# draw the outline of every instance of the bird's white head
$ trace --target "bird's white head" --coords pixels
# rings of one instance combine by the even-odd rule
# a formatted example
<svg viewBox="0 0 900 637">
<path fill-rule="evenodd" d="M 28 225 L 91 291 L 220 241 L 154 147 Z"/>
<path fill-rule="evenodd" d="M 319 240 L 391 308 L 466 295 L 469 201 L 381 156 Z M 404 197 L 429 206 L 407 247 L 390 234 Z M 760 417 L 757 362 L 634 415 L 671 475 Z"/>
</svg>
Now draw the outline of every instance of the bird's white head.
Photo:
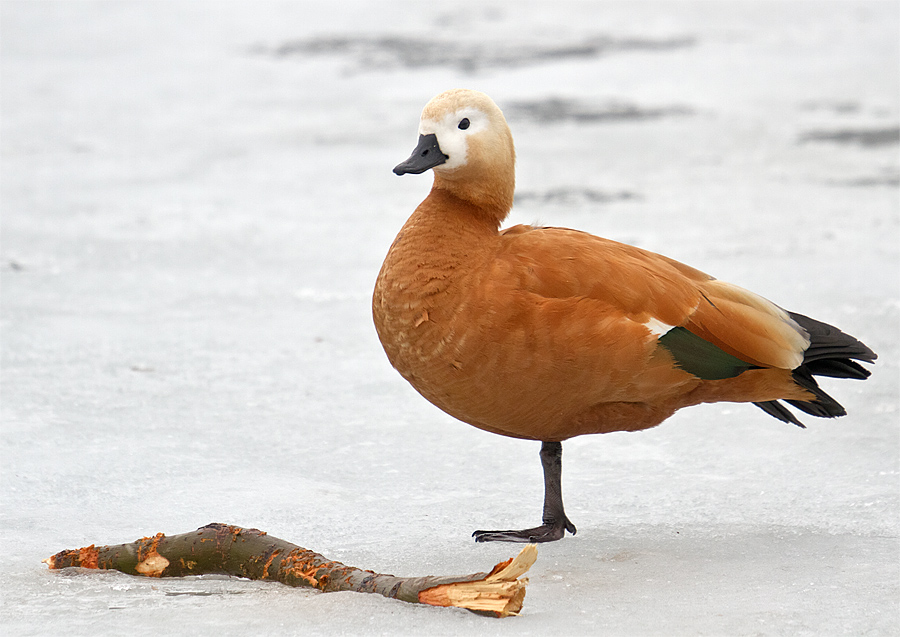
<svg viewBox="0 0 900 637">
<path fill-rule="evenodd" d="M 511 133 L 502 112 L 486 93 L 464 89 L 454 89 L 438 95 L 425 106 L 420 120 L 418 145 L 409 158 L 394 168 L 396 174 L 418 174 L 433 168 L 435 175 L 435 187 L 445 189 L 477 205 L 505 209 L 502 213 L 503 218 L 511 207 L 515 178 L 515 152 Z"/>
</svg>

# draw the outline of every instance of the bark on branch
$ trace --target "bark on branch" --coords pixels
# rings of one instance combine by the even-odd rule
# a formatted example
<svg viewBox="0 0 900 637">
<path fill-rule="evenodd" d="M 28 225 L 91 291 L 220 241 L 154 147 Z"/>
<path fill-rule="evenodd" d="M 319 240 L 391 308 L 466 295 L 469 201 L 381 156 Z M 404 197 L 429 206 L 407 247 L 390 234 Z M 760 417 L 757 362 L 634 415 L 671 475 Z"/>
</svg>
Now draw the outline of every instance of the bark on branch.
<svg viewBox="0 0 900 637">
<path fill-rule="evenodd" d="M 173 577 L 208 574 L 224 574 L 258 580 L 274 580 L 290 586 L 312 587 L 322 591 L 352 591 L 379 594 L 402 601 L 440 606 L 455 606 L 498 617 L 518 614 L 521 609 L 528 580 L 521 577 L 536 560 L 537 546 L 530 543 L 515 557 L 496 565 L 490 572 L 454 577 L 397 577 L 347 566 L 289 542 L 269 536 L 261 531 L 213 522 L 192 532 L 171 536 L 159 534 L 127 544 L 66 550 L 43 561 L 52 569 L 75 567 L 116 570 L 133 575 L 153 577 Z"/>
</svg>

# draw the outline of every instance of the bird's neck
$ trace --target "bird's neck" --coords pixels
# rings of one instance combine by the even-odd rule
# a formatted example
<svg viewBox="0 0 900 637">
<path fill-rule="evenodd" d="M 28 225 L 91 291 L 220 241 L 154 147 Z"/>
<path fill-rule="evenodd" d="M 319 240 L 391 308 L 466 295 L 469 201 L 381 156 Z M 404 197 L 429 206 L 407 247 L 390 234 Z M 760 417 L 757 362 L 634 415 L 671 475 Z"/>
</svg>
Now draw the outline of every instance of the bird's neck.
<svg viewBox="0 0 900 637">
<path fill-rule="evenodd" d="M 499 169 L 488 178 L 483 176 L 467 174 L 471 172 L 464 169 L 449 174 L 435 173 L 432 191 L 425 203 L 434 198 L 436 202 L 452 203 L 454 208 L 468 208 L 467 212 L 473 216 L 490 218 L 496 230 L 508 215 L 513 205 L 515 182 L 514 170 Z"/>
<path fill-rule="evenodd" d="M 428 238 L 419 244 L 430 251 L 442 252 L 480 246 L 485 241 L 497 236 L 500 222 L 494 210 L 480 207 L 458 197 L 455 193 L 442 189 L 435 185 L 429 195 L 418 207 L 403 229 L 413 232 L 427 234 Z"/>
</svg>

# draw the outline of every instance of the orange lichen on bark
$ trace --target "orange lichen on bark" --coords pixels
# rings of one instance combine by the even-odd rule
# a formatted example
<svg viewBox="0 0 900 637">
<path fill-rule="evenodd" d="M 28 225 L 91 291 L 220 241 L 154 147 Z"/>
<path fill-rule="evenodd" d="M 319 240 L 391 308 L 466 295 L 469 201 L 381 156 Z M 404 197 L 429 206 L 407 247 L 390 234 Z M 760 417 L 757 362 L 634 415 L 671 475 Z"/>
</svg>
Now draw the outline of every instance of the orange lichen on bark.
<svg viewBox="0 0 900 637">
<path fill-rule="evenodd" d="M 272 551 L 263 567 L 261 579 L 267 579 L 269 570 L 276 556 L 282 551 L 276 550 Z"/>
<path fill-rule="evenodd" d="M 80 565 L 84 568 L 98 569 L 98 563 L 99 553 L 94 544 L 79 549 L 79 555 L 78 557 Z"/>
<path fill-rule="evenodd" d="M 57 569 L 72 566 L 93 569 L 99 569 L 99 550 L 92 544 L 90 546 L 72 550 L 65 550 L 42 561 L 48 565 L 50 569 Z"/>
<path fill-rule="evenodd" d="M 289 554 L 282 562 L 282 571 L 286 574 L 306 581 L 310 587 L 320 588 L 320 582 L 316 575 L 320 569 L 326 566 L 310 565 L 311 559 L 309 552 L 304 549 L 298 549 Z"/>
<path fill-rule="evenodd" d="M 179 558 L 179 562 L 184 569 L 190 571 L 197 567 L 197 562 L 193 560 L 186 560 L 183 558 Z"/>
</svg>

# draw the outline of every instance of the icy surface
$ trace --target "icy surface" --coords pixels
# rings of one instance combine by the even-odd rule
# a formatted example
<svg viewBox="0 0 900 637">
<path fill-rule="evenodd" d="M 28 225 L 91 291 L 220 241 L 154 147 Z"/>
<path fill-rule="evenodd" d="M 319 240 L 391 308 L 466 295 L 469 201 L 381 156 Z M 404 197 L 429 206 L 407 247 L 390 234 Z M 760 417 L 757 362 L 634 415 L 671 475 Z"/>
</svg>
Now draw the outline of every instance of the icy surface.
<svg viewBox="0 0 900 637">
<path fill-rule="evenodd" d="M 887 635 L 899 632 L 898 255 L 898 6 L 895 2 L 542 3 L 498 2 L 358 3 L 2 2 L 2 54 L 2 507 L 0 564 L 3 604 L 0 626 L 4 635 L 571 634 L 658 635 Z M 254 526 L 353 565 L 404 576 L 480 571 L 517 552 L 516 545 L 474 545 L 471 530 L 535 524 L 541 508 L 538 444 L 495 437 L 454 421 L 425 402 L 389 367 L 372 328 L 368 297 L 382 259 L 400 225 L 429 188 L 430 176 L 396 178 L 390 171 L 414 146 L 418 114 L 429 97 L 455 85 L 485 90 L 506 110 L 517 141 L 519 201 L 510 221 L 575 227 L 664 253 L 858 335 L 881 355 L 869 382 L 824 382 L 851 414 L 834 422 L 808 418 L 805 431 L 779 423 L 751 406 L 717 405 L 687 409 L 653 431 L 576 439 L 565 444 L 564 491 L 578 535 L 541 548 L 521 617 L 501 621 L 352 593 L 325 595 L 271 584 L 214 577 L 160 581 L 84 571 L 49 572 L 40 560 L 64 548 L 129 541 L 154 532 L 180 533 L 212 521 Z"/>
</svg>

